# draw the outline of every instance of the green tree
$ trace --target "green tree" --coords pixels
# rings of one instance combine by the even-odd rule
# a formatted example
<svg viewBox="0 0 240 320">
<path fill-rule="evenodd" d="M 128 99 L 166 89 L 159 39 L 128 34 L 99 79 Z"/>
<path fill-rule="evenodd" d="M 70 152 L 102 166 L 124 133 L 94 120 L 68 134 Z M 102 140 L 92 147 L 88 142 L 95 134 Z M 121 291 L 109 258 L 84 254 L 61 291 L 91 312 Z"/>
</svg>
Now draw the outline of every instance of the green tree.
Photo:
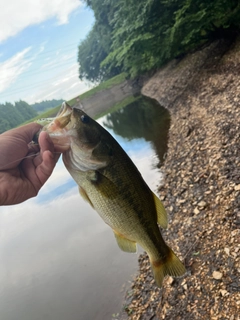
<svg viewBox="0 0 240 320">
<path fill-rule="evenodd" d="M 0 104 L 0 133 L 15 127 L 19 125 L 27 120 L 32 118 L 36 116 L 37 112 L 28 104 L 24 101 L 18 101 L 20 102 L 15 102 L 15 106 L 11 103 L 7 102 L 4 104 Z"/>
<path fill-rule="evenodd" d="M 174 13 L 179 7 L 179 1 L 158 1 L 150 0 L 144 1 L 128 0 L 120 0 L 118 10 L 111 22 L 114 30 L 113 35 L 113 42 L 110 53 L 102 63 L 102 67 L 111 69 L 115 65 L 120 66 L 122 70 L 133 76 L 151 69 L 158 66 L 158 61 L 165 61 L 166 59 L 164 52 L 169 45 L 162 35 L 166 33 L 174 22 Z"/>
<path fill-rule="evenodd" d="M 1 119 L 5 119 L 9 124 L 11 128 L 15 127 L 16 126 L 20 123 L 24 121 L 24 119 L 17 109 L 15 109 L 14 105 L 8 102 L 4 103 L 6 104 L 1 104 L 0 107 L 0 111 Z"/>
<path fill-rule="evenodd" d="M 15 102 L 15 107 L 19 113 L 20 113 L 24 120 L 25 121 L 30 119 L 36 116 L 37 116 L 37 112 L 26 102 L 21 100 L 17 102 Z"/>
<path fill-rule="evenodd" d="M 9 123 L 6 119 L 1 119 L 0 117 L 0 134 L 10 129 L 11 129 L 11 127 Z"/>
<path fill-rule="evenodd" d="M 101 43 L 100 36 L 95 25 L 90 32 L 85 40 L 83 40 L 79 46 L 78 51 L 79 73 L 79 77 L 81 80 L 86 79 L 92 82 L 96 82 L 101 81 L 104 77 L 104 68 L 100 69 L 100 63 L 106 58 L 107 54 L 103 48 Z"/>
<path fill-rule="evenodd" d="M 55 99 L 51 99 L 53 100 L 46 100 L 39 102 L 37 102 L 31 105 L 32 108 L 38 112 L 42 112 L 48 109 L 54 108 L 55 107 L 61 104 L 65 100 L 61 99 L 57 100 Z"/>
<path fill-rule="evenodd" d="M 173 26 L 168 31 L 167 35 L 170 40 L 171 45 L 169 57 L 171 57 L 196 48 L 207 41 L 226 36 L 234 35 L 235 31 L 239 30 L 240 24 L 240 3 L 236 0 L 220 0 L 214 1 L 187 0 L 183 1 L 181 6 L 175 13 L 175 20 Z"/>
<path fill-rule="evenodd" d="M 105 80 L 110 78 L 120 73 L 121 73 L 121 68 L 114 66 L 116 67 L 106 69 L 106 68 L 101 66 L 101 62 L 106 58 L 111 49 L 112 41 L 112 28 L 110 22 L 114 15 L 117 7 L 117 2 L 111 1 L 106 1 L 92 0 L 90 1 L 85 1 L 87 5 L 91 7 L 94 12 L 95 18 L 96 20 L 91 30 L 87 36 L 80 44 L 78 48 L 79 76 L 80 80 L 86 79 L 92 82 L 97 82 Z"/>
<path fill-rule="evenodd" d="M 237 0 L 218 0 L 214 1 L 204 0 L 120 0 L 116 1 L 108 0 L 85 0 L 86 4 L 91 7 L 94 12 L 96 21 L 88 39 L 81 49 L 81 56 L 79 60 L 83 78 L 101 80 L 109 77 L 117 72 L 126 72 L 132 77 L 150 70 L 158 68 L 167 61 L 173 58 L 195 49 L 207 42 L 217 38 L 234 34 L 240 28 L 240 2 Z M 84 46 L 89 49 L 84 51 Z M 91 38 L 91 46 L 89 44 Z"/>
</svg>

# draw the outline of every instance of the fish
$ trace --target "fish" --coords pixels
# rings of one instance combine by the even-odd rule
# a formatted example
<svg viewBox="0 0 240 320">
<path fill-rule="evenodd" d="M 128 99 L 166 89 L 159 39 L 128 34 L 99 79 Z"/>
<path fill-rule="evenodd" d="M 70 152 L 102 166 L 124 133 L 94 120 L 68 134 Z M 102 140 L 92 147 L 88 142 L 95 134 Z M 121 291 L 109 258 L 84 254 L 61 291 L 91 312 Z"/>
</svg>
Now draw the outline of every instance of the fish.
<svg viewBox="0 0 240 320">
<path fill-rule="evenodd" d="M 113 231 L 115 238 L 120 249 L 125 252 L 135 253 L 137 249 L 137 243 L 146 251 L 149 257 L 154 278 L 157 286 L 162 287 L 164 277 L 168 275 L 175 277 L 182 276 L 186 271 L 183 264 L 163 239 L 159 227 L 166 228 L 168 223 L 166 211 L 161 201 L 150 189 L 144 180 L 141 174 L 131 159 L 109 132 L 82 110 L 77 108 L 71 108 L 65 101 L 56 117 L 42 129 L 47 131 L 55 146 L 60 145 L 67 150 L 61 155 L 65 166 L 78 185 L 80 194 L 98 213 L 105 223 L 109 225 Z"/>
</svg>

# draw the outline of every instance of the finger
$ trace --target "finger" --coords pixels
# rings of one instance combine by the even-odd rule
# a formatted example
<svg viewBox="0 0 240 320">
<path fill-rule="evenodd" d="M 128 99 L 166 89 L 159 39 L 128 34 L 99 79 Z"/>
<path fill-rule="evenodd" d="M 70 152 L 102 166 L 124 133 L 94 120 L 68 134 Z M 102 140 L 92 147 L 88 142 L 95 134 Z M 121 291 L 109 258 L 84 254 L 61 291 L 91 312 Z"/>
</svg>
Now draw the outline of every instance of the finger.
<svg viewBox="0 0 240 320">
<path fill-rule="evenodd" d="M 53 170 L 56 164 L 56 159 L 52 152 L 48 150 L 45 150 L 42 154 L 42 162 L 37 166 L 36 171 L 37 176 L 41 183 L 42 186 L 45 183 L 52 173 Z"/>
<path fill-rule="evenodd" d="M 42 184 L 36 172 L 36 167 L 34 163 L 34 155 L 32 155 L 32 157 L 30 156 L 23 160 L 20 166 L 23 173 L 23 179 L 25 179 L 31 183 L 32 187 L 33 187 L 31 192 L 34 194 L 30 196 L 34 196 L 37 195 L 38 192 L 42 186 Z"/>
<path fill-rule="evenodd" d="M 35 134 L 41 130 L 42 126 L 36 123 L 30 123 L 28 124 L 18 128 L 19 132 L 19 135 L 26 141 L 31 142 Z"/>
<path fill-rule="evenodd" d="M 41 157 L 38 156 L 40 163 L 37 167 L 36 164 L 36 157 L 34 158 L 28 158 L 23 161 L 21 165 L 24 175 L 28 181 L 30 181 L 33 187 L 33 188 L 35 195 L 36 195 L 43 185 L 48 179 L 52 173 L 53 170 L 56 164 L 56 160 L 54 155 L 48 150 L 46 150 L 42 153 Z"/>
<path fill-rule="evenodd" d="M 33 162 L 35 167 L 37 167 L 41 164 L 43 160 L 43 151 L 41 149 L 41 153 L 35 154 L 34 155 Z M 52 154 L 54 159 L 55 163 L 56 164 L 61 154 L 62 153 L 55 153 L 55 152 Z M 47 151 L 48 151 L 50 150 L 45 150 L 44 152 Z"/>
<path fill-rule="evenodd" d="M 36 174 L 41 184 L 41 186 L 45 183 L 52 173 L 53 170 L 60 155 L 61 154 L 54 154 L 54 146 L 47 132 L 41 132 L 39 136 L 39 138 L 40 154 L 36 156 L 33 160 L 33 163 L 36 169 Z"/>
<path fill-rule="evenodd" d="M 42 152 L 43 152 L 47 150 L 48 150 L 53 153 L 54 153 L 54 145 L 48 133 L 44 131 L 42 131 L 39 136 L 39 140 L 38 140 L 41 151 Z"/>
<path fill-rule="evenodd" d="M 34 135 L 41 127 L 41 126 L 35 123 L 32 123 L 27 125 L 7 131 L 0 135 L 1 154 L 0 161 L 0 170 L 12 169 L 18 166 L 19 164 L 29 152 L 29 143 L 32 139 Z"/>
<path fill-rule="evenodd" d="M 12 137 L 15 139 L 21 140 L 27 143 L 31 142 L 33 138 L 33 137 L 42 127 L 42 126 L 36 123 L 30 123 L 14 129 L 9 130 L 5 132 L 0 136 L 5 137 Z"/>
</svg>

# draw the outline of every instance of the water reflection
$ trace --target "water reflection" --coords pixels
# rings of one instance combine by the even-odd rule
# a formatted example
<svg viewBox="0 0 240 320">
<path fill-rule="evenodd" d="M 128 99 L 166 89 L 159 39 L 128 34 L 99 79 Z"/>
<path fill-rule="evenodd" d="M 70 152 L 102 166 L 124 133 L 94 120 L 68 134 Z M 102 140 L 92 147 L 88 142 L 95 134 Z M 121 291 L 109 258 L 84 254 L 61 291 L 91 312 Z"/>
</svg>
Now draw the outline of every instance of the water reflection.
<svg viewBox="0 0 240 320">
<path fill-rule="evenodd" d="M 150 142 L 151 146 L 155 149 L 155 153 L 159 159 L 159 167 L 164 159 L 164 155 L 167 149 L 168 133 L 170 122 L 170 113 L 164 108 L 160 107 L 156 100 L 141 96 L 138 99 L 124 108 L 106 116 L 106 120 L 102 124 L 107 128 L 112 129 L 115 134 L 129 140 L 143 138 L 146 142 Z"/>
<path fill-rule="evenodd" d="M 122 285 L 131 279 L 131 275 L 137 270 L 137 255 L 122 253 L 118 248 L 111 230 L 100 218 L 92 208 L 80 198 L 77 187 L 63 165 L 62 161 L 59 161 L 52 176 L 42 189 L 37 197 L 19 205 L 0 208 L 0 256 L 1 260 L 0 269 L 0 319 L 15 320 L 48 320 L 111 319 L 111 314 L 119 311 L 121 307 L 122 297 L 120 290 Z M 134 132 L 126 131 L 119 125 L 115 128 L 113 124 L 118 121 L 117 116 L 113 114 L 100 119 L 99 123 L 105 123 L 136 164 L 151 187 L 155 188 L 160 179 L 160 175 L 156 166 L 163 153 L 156 154 L 156 150 L 161 150 L 157 137 L 160 132 L 159 127 L 150 122 L 150 116 L 144 126 L 143 115 L 134 117 Z M 126 113 L 138 115 L 138 107 L 134 104 L 117 113 L 120 121 L 125 127 L 128 118 L 128 124 L 133 125 Z M 139 105 L 140 114 L 154 115 L 156 123 L 156 112 L 145 110 L 145 103 L 143 108 Z M 159 132 L 155 134 L 154 139 L 150 140 L 150 132 L 156 126 Z M 139 127 L 142 120 L 143 126 Z"/>
</svg>

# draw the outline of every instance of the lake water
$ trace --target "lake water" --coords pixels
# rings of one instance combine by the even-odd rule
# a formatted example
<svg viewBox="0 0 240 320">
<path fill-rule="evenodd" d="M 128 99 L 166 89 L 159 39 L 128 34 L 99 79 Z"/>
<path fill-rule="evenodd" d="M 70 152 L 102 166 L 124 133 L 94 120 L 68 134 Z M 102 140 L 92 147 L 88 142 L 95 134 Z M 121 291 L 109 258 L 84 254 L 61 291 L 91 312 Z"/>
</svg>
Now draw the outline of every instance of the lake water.
<svg viewBox="0 0 240 320">
<path fill-rule="evenodd" d="M 116 313 L 121 310 L 124 293 L 138 267 L 138 255 L 121 252 L 116 243 L 112 230 L 102 221 L 98 215 L 80 196 L 76 185 L 60 160 L 55 168 L 54 172 L 37 197 L 18 205 L 0 208 L 0 320 L 71 320 L 92 319 L 103 320 L 112 319 L 112 314 Z M 169 113 L 150 98 L 141 98 L 125 108 L 104 117 L 98 120 L 116 139 L 122 146 L 132 159 L 153 191 L 157 190 L 161 177 L 159 167 L 163 160 L 167 144 L 167 134 L 169 126 Z"/>
</svg>

